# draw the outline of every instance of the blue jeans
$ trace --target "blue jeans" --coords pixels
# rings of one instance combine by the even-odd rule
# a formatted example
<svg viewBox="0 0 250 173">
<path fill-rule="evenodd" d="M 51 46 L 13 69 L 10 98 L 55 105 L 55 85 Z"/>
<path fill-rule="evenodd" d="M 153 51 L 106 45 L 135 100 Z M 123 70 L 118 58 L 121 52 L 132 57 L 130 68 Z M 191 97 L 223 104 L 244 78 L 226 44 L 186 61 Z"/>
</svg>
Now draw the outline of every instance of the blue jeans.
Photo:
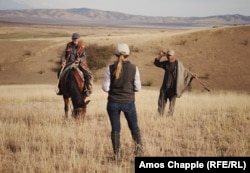
<svg viewBox="0 0 250 173">
<path fill-rule="evenodd" d="M 127 121 L 130 131 L 135 131 L 139 130 L 138 124 L 137 115 L 135 104 L 134 102 L 130 103 L 122 103 L 110 102 L 110 100 L 107 104 L 107 110 L 109 117 L 111 125 L 112 130 L 111 133 L 120 133 L 121 128 L 120 117 L 121 112 L 123 112 Z"/>
</svg>

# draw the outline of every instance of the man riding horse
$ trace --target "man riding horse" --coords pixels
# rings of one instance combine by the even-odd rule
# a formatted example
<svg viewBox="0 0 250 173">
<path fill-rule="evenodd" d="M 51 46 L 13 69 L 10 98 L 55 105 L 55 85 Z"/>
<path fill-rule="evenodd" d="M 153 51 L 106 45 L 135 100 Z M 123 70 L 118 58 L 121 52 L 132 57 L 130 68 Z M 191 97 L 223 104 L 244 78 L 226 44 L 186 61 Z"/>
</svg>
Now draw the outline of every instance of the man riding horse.
<svg viewBox="0 0 250 173">
<path fill-rule="evenodd" d="M 61 70 L 60 70 L 58 75 L 59 79 L 58 86 L 58 90 L 57 95 L 62 95 L 61 84 L 60 80 L 63 69 L 64 70 L 68 69 L 67 66 L 73 63 L 78 63 L 79 65 L 78 67 L 83 74 L 85 85 L 86 86 L 83 94 L 84 94 L 87 96 L 89 96 L 92 92 L 93 75 L 92 74 L 88 67 L 84 44 L 80 40 L 80 35 L 77 33 L 73 33 L 71 42 L 67 43 L 66 48 L 61 58 Z"/>
</svg>

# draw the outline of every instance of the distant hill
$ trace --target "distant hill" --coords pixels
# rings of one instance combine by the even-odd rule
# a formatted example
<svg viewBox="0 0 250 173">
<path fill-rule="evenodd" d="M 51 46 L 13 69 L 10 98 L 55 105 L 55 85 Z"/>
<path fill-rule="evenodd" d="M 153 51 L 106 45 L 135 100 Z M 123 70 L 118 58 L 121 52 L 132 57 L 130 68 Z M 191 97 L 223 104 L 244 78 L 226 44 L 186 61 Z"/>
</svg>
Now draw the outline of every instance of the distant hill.
<svg viewBox="0 0 250 173">
<path fill-rule="evenodd" d="M 0 10 L 0 22 L 6 22 L 40 24 L 70 25 L 81 25 L 88 26 L 86 25 L 113 26 L 113 25 L 120 26 L 158 26 L 162 27 L 167 26 L 182 26 L 192 27 L 203 26 L 226 25 L 235 25 L 250 24 L 250 16 L 245 16 L 237 14 L 233 15 L 225 15 L 202 17 L 155 17 L 149 16 L 131 15 L 123 13 L 118 12 L 106 11 L 84 8 L 76 8 L 72 9 L 37 9 L 15 10 Z"/>
</svg>

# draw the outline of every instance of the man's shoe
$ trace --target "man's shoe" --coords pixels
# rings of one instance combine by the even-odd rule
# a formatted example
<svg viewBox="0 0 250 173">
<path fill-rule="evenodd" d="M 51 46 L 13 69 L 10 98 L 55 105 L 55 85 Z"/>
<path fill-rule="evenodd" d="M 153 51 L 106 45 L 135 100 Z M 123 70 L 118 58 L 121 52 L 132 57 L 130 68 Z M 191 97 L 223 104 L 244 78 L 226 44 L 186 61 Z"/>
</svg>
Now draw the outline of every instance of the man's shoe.
<svg viewBox="0 0 250 173">
<path fill-rule="evenodd" d="M 60 89 L 59 89 L 57 93 L 57 95 L 62 95 L 62 93 Z"/>
</svg>

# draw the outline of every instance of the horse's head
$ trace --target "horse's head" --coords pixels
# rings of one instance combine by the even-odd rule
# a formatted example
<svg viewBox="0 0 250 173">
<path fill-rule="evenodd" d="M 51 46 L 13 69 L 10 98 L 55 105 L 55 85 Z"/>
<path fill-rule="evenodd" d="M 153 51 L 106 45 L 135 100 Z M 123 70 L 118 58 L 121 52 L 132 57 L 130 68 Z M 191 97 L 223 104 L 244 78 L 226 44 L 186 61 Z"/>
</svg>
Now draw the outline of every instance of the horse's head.
<svg viewBox="0 0 250 173">
<path fill-rule="evenodd" d="M 86 100 L 88 101 L 84 101 L 84 106 L 80 108 L 74 108 L 72 115 L 74 118 L 80 121 L 84 122 L 84 120 L 86 115 L 87 105 L 89 104 L 90 100 Z"/>
</svg>

